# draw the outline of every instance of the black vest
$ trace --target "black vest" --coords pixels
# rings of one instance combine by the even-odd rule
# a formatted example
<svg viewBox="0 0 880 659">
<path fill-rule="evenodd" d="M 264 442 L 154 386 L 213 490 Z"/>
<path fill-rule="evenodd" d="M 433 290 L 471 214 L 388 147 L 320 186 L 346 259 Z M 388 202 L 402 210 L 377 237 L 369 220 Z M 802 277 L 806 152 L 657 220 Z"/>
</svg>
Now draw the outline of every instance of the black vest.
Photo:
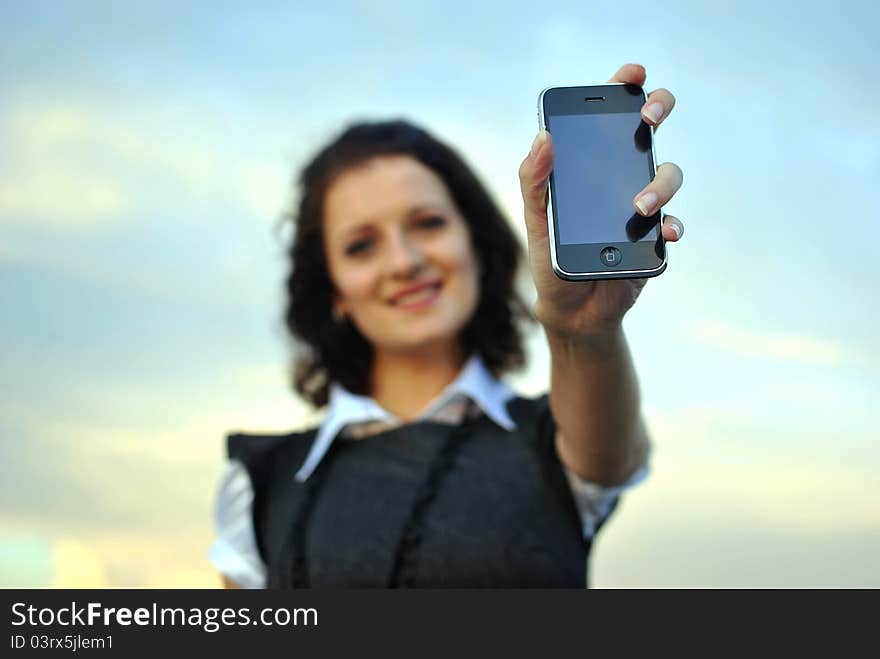
<svg viewBox="0 0 880 659">
<path fill-rule="evenodd" d="M 412 423 L 356 441 L 335 441 L 317 468 L 303 484 L 293 479 L 316 437 L 317 429 L 281 436 L 229 435 L 229 457 L 244 462 L 254 487 L 253 521 L 259 550 L 268 570 L 268 587 L 586 587 L 590 542 L 583 539 L 581 522 L 554 444 L 555 427 L 546 395 L 536 399 L 514 398 L 507 407 L 518 429 L 508 432 L 483 415 L 452 427 L 433 422 Z"/>
</svg>

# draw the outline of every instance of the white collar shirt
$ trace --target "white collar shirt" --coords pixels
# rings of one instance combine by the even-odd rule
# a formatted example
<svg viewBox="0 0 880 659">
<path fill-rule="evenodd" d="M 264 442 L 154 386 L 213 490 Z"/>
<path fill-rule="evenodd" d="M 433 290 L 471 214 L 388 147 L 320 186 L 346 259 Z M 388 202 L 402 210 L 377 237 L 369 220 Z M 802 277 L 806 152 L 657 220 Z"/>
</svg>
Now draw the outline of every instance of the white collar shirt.
<svg viewBox="0 0 880 659">
<path fill-rule="evenodd" d="M 507 412 L 506 403 L 516 395 L 507 385 L 493 377 L 479 357 L 475 355 L 469 359 L 455 380 L 451 383 L 418 415 L 417 420 L 429 420 L 450 425 L 459 425 L 466 415 L 482 412 L 498 425 L 508 431 L 514 430 L 516 425 Z M 320 427 L 313 444 L 303 464 L 295 476 L 298 481 L 305 481 L 312 473 L 326 454 L 332 444 L 339 436 L 356 439 L 401 425 L 402 421 L 383 408 L 373 398 L 354 394 L 337 384 L 332 384 L 330 388 L 327 415 Z"/>
</svg>

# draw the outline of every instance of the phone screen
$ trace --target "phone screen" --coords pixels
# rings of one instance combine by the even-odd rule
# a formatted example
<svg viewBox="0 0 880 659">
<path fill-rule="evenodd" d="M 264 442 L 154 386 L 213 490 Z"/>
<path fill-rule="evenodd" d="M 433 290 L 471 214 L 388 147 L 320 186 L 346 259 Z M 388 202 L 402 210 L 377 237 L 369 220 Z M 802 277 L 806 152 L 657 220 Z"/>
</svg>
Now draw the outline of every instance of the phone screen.
<svg viewBox="0 0 880 659">
<path fill-rule="evenodd" d="M 560 244 L 613 243 L 640 240 L 654 241 L 655 237 L 650 230 L 640 237 L 639 232 L 627 231 L 627 224 L 635 213 L 633 198 L 649 182 L 651 173 L 644 149 L 650 149 L 650 135 L 645 146 L 643 123 L 639 113 L 622 113 L 550 116 L 549 125 L 555 148 L 555 196 L 558 236 Z"/>
</svg>

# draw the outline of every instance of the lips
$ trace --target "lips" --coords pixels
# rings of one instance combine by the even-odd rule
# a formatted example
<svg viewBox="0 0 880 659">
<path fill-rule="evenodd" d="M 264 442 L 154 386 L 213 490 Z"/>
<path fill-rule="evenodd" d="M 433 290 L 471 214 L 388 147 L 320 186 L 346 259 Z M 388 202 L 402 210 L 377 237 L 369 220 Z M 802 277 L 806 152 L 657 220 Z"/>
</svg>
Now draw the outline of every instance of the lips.
<svg viewBox="0 0 880 659">
<path fill-rule="evenodd" d="M 433 301 L 442 286 L 442 282 L 438 280 L 433 281 L 424 282 L 407 287 L 397 292 L 387 300 L 390 305 L 403 307 L 414 306 L 418 306 Z"/>
</svg>

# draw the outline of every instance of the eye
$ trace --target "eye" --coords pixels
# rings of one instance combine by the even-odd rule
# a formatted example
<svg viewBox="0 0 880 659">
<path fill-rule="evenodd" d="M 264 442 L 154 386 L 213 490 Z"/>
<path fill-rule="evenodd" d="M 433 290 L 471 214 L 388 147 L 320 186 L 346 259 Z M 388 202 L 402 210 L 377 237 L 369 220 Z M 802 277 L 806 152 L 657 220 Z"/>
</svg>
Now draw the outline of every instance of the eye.
<svg viewBox="0 0 880 659">
<path fill-rule="evenodd" d="M 440 227 L 446 224 L 446 219 L 440 216 L 430 216 L 417 220 L 416 225 L 420 228 L 431 229 Z"/>
<path fill-rule="evenodd" d="M 362 254 L 369 250 L 372 245 L 372 241 L 368 238 L 362 238 L 351 243 L 346 247 L 345 252 L 347 255 L 354 256 Z"/>
</svg>

